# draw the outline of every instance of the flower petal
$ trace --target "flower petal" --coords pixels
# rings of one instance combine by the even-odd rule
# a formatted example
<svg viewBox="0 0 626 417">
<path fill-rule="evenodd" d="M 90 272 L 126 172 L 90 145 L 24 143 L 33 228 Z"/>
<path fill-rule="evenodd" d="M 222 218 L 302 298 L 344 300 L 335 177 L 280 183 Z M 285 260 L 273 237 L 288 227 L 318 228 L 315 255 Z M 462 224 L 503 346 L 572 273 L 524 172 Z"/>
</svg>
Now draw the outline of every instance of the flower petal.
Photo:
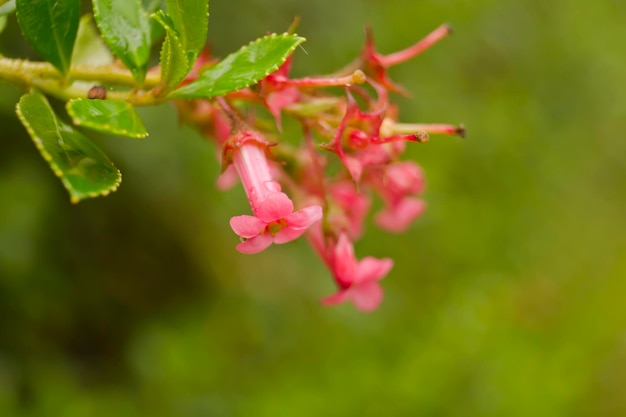
<svg viewBox="0 0 626 417">
<path fill-rule="evenodd" d="M 260 234 L 265 228 L 267 225 L 256 217 L 248 215 L 241 215 L 239 216 L 235 216 L 230 219 L 230 225 L 234 232 L 238 235 L 243 238 L 249 239 L 254 237 Z"/>
<path fill-rule="evenodd" d="M 272 244 L 273 238 L 270 233 L 263 233 L 245 241 L 237 245 L 237 250 L 242 253 L 247 254 L 253 254 L 258 253 L 266 249 Z"/>
<path fill-rule="evenodd" d="M 356 265 L 355 284 L 360 286 L 364 285 L 368 282 L 375 282 L 385 277 L 393 267 L 393 260 L 389 258 L 378 259 L 373 257 L 365 257 Z"/>
<path fill-rule="evenodd" d="M 308 230 L 305 228 L 299 228 L 297 229 L 289 227 L 283 227 L 280 231 L 275 234 L 274 239 L 274 243 L 279 244 L 283 244 L 292 241 L 296 239 L 306 232 Z"/>
<path fill-rule="evenodd" d="M 255 213 L 260 219 L 266 223 L 270 223 L 281 219 L 292 213 L 294 208 L 293 203 L 285 193 L 279 192 L 269 192 L 265 199 L 259 202 Z"/>
<path fill-rule="evenodd" d="M 385 174 L 385 181 L 387 190 L 396 195 L 418 194 L 424 191 L 425 185 L 425 181 L 423 171 L 415 162 L 409 161 L 404 161 L 390 164 L 386 167 Z"/>
<path fill-rule="evenodd" d="M 349 295 L 354 305 L 358 310 L 366 312 L 375 310 L 383 299 L 383 292 L 381 286 L 376 282 L 367 282 L 369 283 L 362 284 L 352 288 Z"/>
<path fill-rule="evenodd" d="M 235 169 L 233 165 L 229 165 L 223 173 L 219 175 L 216 182 L 216 186 L 220 191 L 224 191 L 229 189 L 233 187 L 237 182 L 239 178 Z"/>
<path fill-rule="evenodd" d="M 333 252 L 333 260 L 332 271 L 337 281 L 343 286 L 349 286 L 353 284 L 357 276 L 357 263 L 355 258 L 353 245 L 345 233 L 341 233 Z"/>
<path fill-rule="evenodd" d="M 341 303 L 347 300 L 350 296 L 350 289 L 343 289 L 345 290 L 340 290 L 334 294 L 330 296 L 326 297 L 321 300 L 322 304 L 327 305 L 332 305 Z"/>
<path fill-rule="evenodd" d="M 381 211 L 375 216 L 375 221 L 378 226 L 387 231 L 398 233 L 405 231 L 417 217 L 418 217 L 426 210 L 426 205 L 423 200 L 412 198 L 403 198 L 400 202 Z"/>
<path fill-rule="evenodd" d="M 288 225 L 292 228 L 301 229 L 305 229 L 309 227 L 321 219 L 323 214 L 322 211 L 322 207 L 318 205 L 312 205 L 297 211 L 285 217 Z"/>
<path fill-rule="evenodd" d="M 342 161 L 349 172 L 353 180 L 358 183 L 361 178 L 363 170 L 363 164 L 356 158 L 347 155 L 343 155 Z"/>
</svg>

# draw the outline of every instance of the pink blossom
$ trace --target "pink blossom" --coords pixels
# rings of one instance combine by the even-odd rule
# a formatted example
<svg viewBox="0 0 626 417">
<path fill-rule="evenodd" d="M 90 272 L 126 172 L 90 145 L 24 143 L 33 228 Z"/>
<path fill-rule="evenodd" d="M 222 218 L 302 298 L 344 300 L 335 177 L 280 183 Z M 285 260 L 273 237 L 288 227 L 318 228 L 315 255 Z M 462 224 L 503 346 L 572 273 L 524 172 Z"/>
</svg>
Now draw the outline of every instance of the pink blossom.
<svg viewBox="0 0 626 417">
<path fill-rule="evenodd" d="M 267 144 L 258 133 L 247 130 L 237 134 L 230 145 L 232 161 L 244 187 L 254 215 L 242 215 L 231 218 L 230 223 L 232 230 L 245 240 L 236 247 L 240 252 L 249 254 L 261 252 L 273 243 L 280 244 L 289 242 L 299 237 L 313 224 L 319 221 L 322 216 L 322 208 L 318 205 L 312 205 L 295 212 L 293 203 L 286 194 L 282 192 L 280 184 L 273 180 L 265 152 Z"/>
<path fill-rule="evenodd" d="M 418 217 L 425 211 L 426 205 L 422 199 L 406 197 L 398 201 L 394 204 L 388 206 L 376 214 L 375 219 L 376 224 L 381 228 L 390 232 L 399 233 L 404 232 L 411 224 Z"/>
<path fill-rule="evenodd" d="M 371 311 L 377 308 L 383 297 L 383 292 L 378 281 L 385 277 L 393 266 L 393 260 L 389 258 L 378 259 L 371 257 L 366 257 L 359 261 L 355 258 L 353 245 L 345 233 L 341 233 L 336 244 L 327 258 L 328 263 L 336 282 L 340 288 L 336 293 L 322 300 L 323 304 L 330 305 L 350 300 L 356 308 L 362 311 Z"/>
<path fill-rule="evenodd" d="M 415 219 L 424 212 L 426 206 L 423 200 L 414 197 L 423 192 L 425 185 L 423 172 L 419 166 L 411 161 L 405 161 L 390 164 L 372 174 L 368 179 L 370 184 L 376 188 L 385 202 L 385 208 L 376 215 L 375 220 L 378 226 L 386 230 L 397 233 L 406 230 Z"/>
<path fill-rule="evenodd" d="M 391 198 L 408 194 L 417 194 L 423 192 L 425 185 L 424 175 L 422 170 L 417 164 L 412 161 L 404 161 L 386 165 L 384 172 L 384 185 Z"/>
</svg>

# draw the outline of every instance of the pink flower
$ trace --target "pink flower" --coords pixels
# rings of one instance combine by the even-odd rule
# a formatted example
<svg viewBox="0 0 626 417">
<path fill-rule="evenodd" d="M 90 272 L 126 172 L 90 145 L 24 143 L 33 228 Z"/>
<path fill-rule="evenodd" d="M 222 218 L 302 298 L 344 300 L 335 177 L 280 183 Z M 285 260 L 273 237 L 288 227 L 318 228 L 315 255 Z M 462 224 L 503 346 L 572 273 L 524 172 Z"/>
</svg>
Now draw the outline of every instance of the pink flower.
<svg viewBox="0 0 626 417">
<path fill-rule="evenodd" d="M 258 133 L 249 130 L 245 130 L 235 135 L 229 147 L 232 152 L 232 161 L 244 187 L 254 215 L 242 215 L 231 218 L 230 223 L 232 230 L 245 240 L 236 247 L 240 252 L 250 254 L 261 252 L 273 243 L 280 244 L 289 242 L 299 237 L 312 225 L 320 220 L 322 216 L 322 208 L 318 205 L 312 205 L 295 212 L 293 203 L 286 194 L 282 192 L 280 184 L 272 179 L 268 162 L 265 154 L 266 142 Z"/>
<path fill-rule="evenodd" d="M 415 219 L 424 212 L 426 206 L 423 200 L 414 197 L 423 192 L 425 185 L 424 176 L 420 167 L 412 161 L 405 161 L 390 164 L 372 174 L 368 179 L 370 184 L 376 189 L 385 202 L 385 208 L 376 215 L 375 220 L 379 227 L 389 231 L 398 233 L 406 230 Z"/>
<path fill-rule="evenodd" d="M 383 292 L 378 281 L 385 277 L 393 265 L 393 260 L 388 258 L 378 259 L 371 257 L 366 257 L 359 261 L 355 258 L 353 246 L 345 233 L 341 233 L 335 246 L 325 259 L 333 274 L 336 282 L 340 288 L 336 293 L 322 300 L 323 304 L 330 305 L 350 300 L 357 309 L 363 311 L 371 311 L 377 308 L 383 297 Z"/>
<path fill-rule="evenodd" d="M 425 211 L 426 205 L 422 199 L 405 197 L 394 204 L 388 206 L 376 214 L 375 219 L 376 224 L 381 228 L 390 232 L 399 233 L 404 232 L 411 224 L 418 217 Z"/>
<path fill-rule="evenodd" d="M 384 183 L 385 189 L 389 194 L 389 198 L 400 197 L 409 194 L 417 194 L 423 192 L 425 185 L 424 175 L 422 170 L 417 164 L 412 161 L 404 161 L 386 165 L 384 173 Z"/>
</svg>

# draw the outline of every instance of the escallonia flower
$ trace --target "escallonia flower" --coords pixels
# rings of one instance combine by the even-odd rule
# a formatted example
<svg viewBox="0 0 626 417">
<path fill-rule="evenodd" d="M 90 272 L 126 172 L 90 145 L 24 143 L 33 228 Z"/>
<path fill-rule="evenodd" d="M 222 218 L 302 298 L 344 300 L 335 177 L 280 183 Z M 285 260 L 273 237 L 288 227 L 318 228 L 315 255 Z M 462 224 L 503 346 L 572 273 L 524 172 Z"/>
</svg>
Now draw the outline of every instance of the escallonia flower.
<svg viewBox="0 0 626 417">
<path fill-rule="evenodd" d="M 366 182 L 375 189 L 386 206 L 375 215 L 375 222 L 382 229 L 396 233 L 404 232 L 426 209 L 426 205 L 422 199 L 417 196 L 423 192 L 425 187 L 424 175 L 422 169 L 412 161 L 402 161 L 389 164 L 381 168 L 371 171 Z"/>
<path fill-rule="evenodd" d="M 321 227 L 316 227 L 309 235 L 311 243 L 325 263 L 333 275 L 334 280 L 338 287 L 337 292 L 323 299 L 322 303 L 326 305 L 332 305 L 350 301 L 358 310 L 366 312 L 375 310 L 383 299 L 383 292 L 379 281 L 385 277 L 393 266 L 393 260 L 389 258 L 378 259 L 373 257 L 366 257 L 360 260 L 356 259 L 353 245 L 346 233 L 341 232 L 336 240 L 333 236 L 325 242 Z"/>
<path fill-rule="evenodd" d="M 280 244 L 289 242 L 301 236 L 312 225 L 319 221 L 322 217 L 322 208 L 318 205 L 311 205 L 295 212 L 294 205 L 290 198 L 282 191 L 279 183 L 273 179 L 266 153 L 269 143 L 258 133 L 240 124 L 226 144 L 224 161 L 234 166 L 244 188 L 254 215 L 243 215 L 231 217 L 230 223 L 232 230 L 244 240 L 236 246 L 241 253 L 251 254 L 261 252 L 273 243 Z"/>
</svg>

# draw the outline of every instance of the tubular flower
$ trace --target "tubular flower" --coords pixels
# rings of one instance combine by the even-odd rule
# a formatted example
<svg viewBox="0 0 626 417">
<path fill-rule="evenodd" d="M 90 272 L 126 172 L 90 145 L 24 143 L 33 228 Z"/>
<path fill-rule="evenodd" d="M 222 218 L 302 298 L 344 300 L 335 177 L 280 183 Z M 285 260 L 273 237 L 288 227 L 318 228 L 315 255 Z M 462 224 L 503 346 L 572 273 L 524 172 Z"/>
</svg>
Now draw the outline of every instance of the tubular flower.
<svg viewBox="0 0 626 417">
<path fill-rule="evenodd" d="M 424 201 L 415 197 L 423 192 L 425 185 L 423 172 L 419 166 L 411 161 L 403 161 L 390 164 L 372 173 L 368 183 L 376 188 L 385 204 L 385 208 L 375 215 L 375 220 L 377 225 L 385 230 L 398 233 L 405 231 L 416 218 L 423 213 L 426 207 Z"/>
<path fill-rule="evenodd" d="M 371 257 L 366 257 L 359 261 L 355 257 L 353 245 L 345 233 L 341 233 L 336 243 L 332 245 L 325 257 L 329 267 L 339 288 L 336 293 L 322 300 L 322 304 L 331 305 L 351 301 L 356 308 L 362 311 L 371 311 L 377 308 L 383 298 L 382 289 L 378 281 L 385 277 L 393 266 L 393 262 L 390 258 L 378 259 Z"/>
<path fill-rule="evenodd" d="M 290 198 L 282 192 L 280 184 L 272 179 L 265 151 L 267 144 L 263 142 L 259 135 L 249 131 L 243 131 L 233 140 L 234 144 L 232 150 L 232 162 L 240 178 L 252 209 L 254 216 L 247 215 L 235 216 L 229 221 L 233 231 L 245 240 L 236 246 L 240 252 L 250 254 L 261 252 L 273 243 L 281 244 L 294 240 L 303 234 L 307 228 L 321 219 L 322 215 L 322 208 L 316 204 L 294 212 L 294 205 Z"/>
<path fill-rule="evenodd" d="M 391 94 L 405 91 L 388 78 L 388 69 L 416 56 L 450 33 L 450 26 L 442 25 L 414 45 L 398 52 L 384 55 L 375 50 L 372 33 L 368 30 L 364 48 L 358 57 L 337 73 L 326 76 L 290 78 L 292 56 L 257 84 L 212 100 L 196 100 L 179 105 L 182 119 L 213 140 L 220 151 L 223 172 L 217 184 L 221 190 L 233 185 L 238 177 L 246 193 L 252 214 L 231 217 L 230 226 L 241 240 L 236 249 L 247 254 L 261 252 L 273 243 L 280 244 L 294 240 L 306 233 L 307 240 L 329 270 L 337 287 L 337 292 L 323 299 L 323 304 L 331 305 L 349 301 L 360 311 L 370 311 L 377 308 L 383 297 L 380 281 L 393 267 L 393 259 L 368 257 L 357 260 L 353 243 L 367 234 L 366 225 L 376 198 L 382 203 L 382 209 L 374 215 L 375 226 L 390 232 L 403 232 L 424 212 L 426 205 L 422 199 L 425 181 L 423 171 L 415 162 L 403 160 L 406 147 L 429 142 L 429 134 L 465 136 L 465 128 L 461 125 L 401 122 Z M 288 135 L 282 132 L 281 123 L 286 116 L 301 124 L 302 135 L 283 140 Z M 204 54 L 192 76 L 197 76 L 205 65 L 211 65 L 216 61 Z"/>
</svg>

